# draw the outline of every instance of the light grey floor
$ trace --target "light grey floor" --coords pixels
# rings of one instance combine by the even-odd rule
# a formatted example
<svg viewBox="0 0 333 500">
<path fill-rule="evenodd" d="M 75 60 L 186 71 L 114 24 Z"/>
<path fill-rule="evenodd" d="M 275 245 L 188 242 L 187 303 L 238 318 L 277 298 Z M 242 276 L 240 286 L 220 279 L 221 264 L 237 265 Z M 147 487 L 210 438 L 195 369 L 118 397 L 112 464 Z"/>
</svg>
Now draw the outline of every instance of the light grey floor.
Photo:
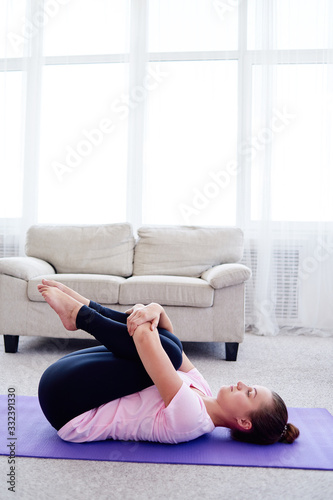
<svg viewBox="0 0 333 500">
<path fill-rule="evenodd" d="M 17 470 L 16 493 L 8 492 L 6 483 L 8 470 L 7 457 L 0 457 L 0 499 L 91 499 L 197 499 L 201 498 L 242 500 L 251 499 L 309 499 L 314 500 L 333 498 L 333 472 L 284 469 L 146 464 L 17 458 Z M 303 407 L 326 407 L 333 415 L 333 338 L 298 336 L 261 337 L 247 333 L 244 343 L 240 346 L 238 361 L 234 363 L 224 361 L 223 347 L 215 344 L 185 344 L 185 349 L 191 359 L 209 381 L 214 394 L 221 384 L 235 384 L 238 380 L 267 386 L 282 394 L 288 406 Z M 8 387 L 14 385 L 18 394 L 27 395 L 36 395 L 40 375 L 47 366 L 64 354 L 93 344 L 80 340 L 58 340 L 35 338 L 21 338 L 18 354 L 5 354 L 0 339 L 0 392 L 5 395 Z"/>
</svg>

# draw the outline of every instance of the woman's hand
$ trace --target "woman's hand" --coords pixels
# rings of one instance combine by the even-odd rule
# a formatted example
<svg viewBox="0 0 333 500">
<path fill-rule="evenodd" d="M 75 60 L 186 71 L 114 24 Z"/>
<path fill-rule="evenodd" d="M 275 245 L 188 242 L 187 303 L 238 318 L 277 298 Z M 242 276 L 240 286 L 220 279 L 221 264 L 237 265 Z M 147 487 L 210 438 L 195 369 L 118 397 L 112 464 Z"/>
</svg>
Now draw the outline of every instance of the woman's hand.
<svg viewBox="0 0 333 500">
<path fill-rule="evenodd" d="M 124 313 L 129 315 L 136 311 L 145 307 L 143 304 L 137 304 L 135 305 L 131 308 L 125 311 L 126 312 Z"/>
<path fill-rule="evenodd" d="M 127 319 L 127 327 L 129 333 L 132 337 L 137 327 L 145 323 L 150 322 L 151 324 L 150 328 L 152 332 L 158 325 L 160 320 L 160 316 L 163 310 L 163 309 L 159 304 L 155 303 L 148 304 L 150 305 L 139 307 L 135 306 L 127 312 L 131 313 Z"/>
</svg>

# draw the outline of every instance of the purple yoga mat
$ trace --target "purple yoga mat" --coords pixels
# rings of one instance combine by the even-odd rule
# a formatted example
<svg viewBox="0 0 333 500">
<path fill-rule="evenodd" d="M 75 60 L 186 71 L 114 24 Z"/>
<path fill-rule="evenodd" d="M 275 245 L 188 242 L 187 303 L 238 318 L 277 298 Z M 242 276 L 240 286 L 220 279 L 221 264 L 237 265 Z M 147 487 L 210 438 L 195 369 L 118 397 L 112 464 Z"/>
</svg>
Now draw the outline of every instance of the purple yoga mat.
<svg viewBox="0 0 333 500">
<path fill-rule="evenodd" d="M 0 454 L 9 456 L 11 452 L 18 456 L 47 458 L 156 463 L 264 467 L 333 470 L 333 417 L 326 409 L 316 408 L 288 408 L 289 420 L 299 427 L 301 434 L 294 444 L 290 445 L 280 443 L 268 446 L 263 446 L 241 443 L 231 440 L 228 429 L 218 428 L 211 433 L 190 442 L 173 445 L 143 442 L 134 442 L 108 441 L 79 444 L 69 443 L 62 441 L 43 415 L 36 397 L 16 396 L 15 413 L 15 434 L 10 436 L 8 432 L 8 411 L 7 396 L 0 396 Z"/>
</svg>

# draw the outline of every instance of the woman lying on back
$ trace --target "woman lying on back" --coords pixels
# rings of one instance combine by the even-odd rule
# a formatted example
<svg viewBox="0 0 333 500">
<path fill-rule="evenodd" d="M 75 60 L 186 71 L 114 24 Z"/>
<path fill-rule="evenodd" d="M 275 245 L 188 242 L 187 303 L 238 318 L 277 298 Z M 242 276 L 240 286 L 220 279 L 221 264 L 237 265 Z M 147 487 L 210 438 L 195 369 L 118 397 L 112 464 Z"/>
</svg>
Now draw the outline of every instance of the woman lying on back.
<svg viewBox="0 0 333 500">
<path fill-rule="evenodd" d="M 192 440 L 221 426 L 229 428 L 234 439 L 260 444 L 270 444 L 280 442 L 292 443 L 299 435 L 298 428 L 287 422 L 288 416 L 286 407 L 279 395 L 260 385 L 250 387 L 241 382 L 231 386 L 222 386 L 214 398 L 208 384 L 184 353 L 181 342 L 174 334 L 172 323 L 161 305 L 153 303 L 146 306 L 138 304 L 125 313 L 111 310 L 85 298 L 59 282 L 44 280 L 39 289 L 44 298 L 59 316 L 66 329 L 71 330 L 82 329 L 93 335 L 103 345 L 78 351 L 65 356 L 49 367 L 42 376 L 39 386 L 39 399 L 41 407 L 46 417 L 62 439 L 74 442 L 83 442 L 109 439 L 154 441 L 166 443 L 176 443 Z"/>
</svg>

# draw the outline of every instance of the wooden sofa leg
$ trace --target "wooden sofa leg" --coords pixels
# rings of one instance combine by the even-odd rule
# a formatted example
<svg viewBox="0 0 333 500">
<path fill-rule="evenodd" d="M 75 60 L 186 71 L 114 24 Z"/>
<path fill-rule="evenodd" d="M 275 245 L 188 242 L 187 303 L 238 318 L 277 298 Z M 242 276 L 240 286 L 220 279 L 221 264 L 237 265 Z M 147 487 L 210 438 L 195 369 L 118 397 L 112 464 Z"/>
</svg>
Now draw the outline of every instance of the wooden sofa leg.
<svg viewBox="0 0 333 500">
<path fill-rule="evenodd" d="M 5 352 L 8 353 L 16 353 L 18 349 L 19 337 L 20 336 L 12 335 L 4 335 L 4 340 Z"/>
<path fill-rule="evenodd" d="M 227 342 L 229 343 L 225 343 L 226 356 L 226 360 L 229 361 L 236 361 L 237 359 L 237 355 L 238 351 L 239 343 L 233 343 Z"/>
</svg>

